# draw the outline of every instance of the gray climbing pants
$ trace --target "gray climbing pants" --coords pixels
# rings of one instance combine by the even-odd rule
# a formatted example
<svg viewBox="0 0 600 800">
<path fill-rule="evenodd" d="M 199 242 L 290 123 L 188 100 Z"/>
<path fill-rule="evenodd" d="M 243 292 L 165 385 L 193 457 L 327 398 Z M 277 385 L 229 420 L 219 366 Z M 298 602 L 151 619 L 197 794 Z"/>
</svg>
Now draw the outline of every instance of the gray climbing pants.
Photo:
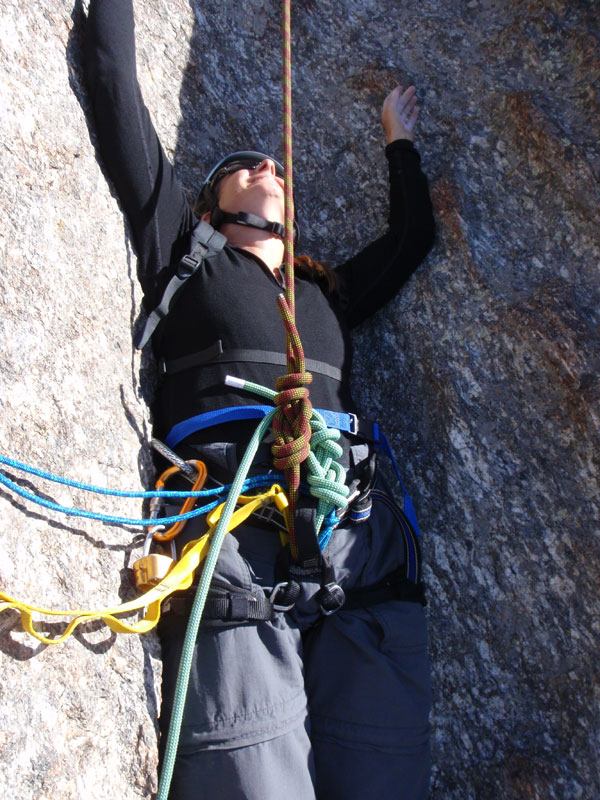
<svg viewBox="0 0 600 800">
<path fill-rule="evenodd" d="M 428 796 L 430 684 L 426 623 L 423 606 L 415 602 L 389 601 L 354 610 L 341 610 L 324 617 L 315 598 L 319 584 L 304 583 L 300 597 L 291 611 L 276 613 L 272 620 L 232 624 L 202 624 L 196 646 L 170 800 L 316 800 L 423 800 Z M 338 527 L 327 548 L 335 569 L 335 579 L 345 590 L 375 584 L 403 564 L 407 552 L 396 518 L 387 503 L 374 501 L 371 517 L 365 522 Z M 245 524 L 226 537 L 215 577 L 218 584 L 259 592 L 274 585 L 274 565 L 281 545 L 278 533 L 264 527 Z M 163 654 L 163 697 L 160 724 L 164 747 L 187 618 L 186 613 L 165 613 L 159 627 Z M 205 530 L 203 522 L 194 520 L 185 531 L 186 539 L 197 538 Z"/>
</svg>

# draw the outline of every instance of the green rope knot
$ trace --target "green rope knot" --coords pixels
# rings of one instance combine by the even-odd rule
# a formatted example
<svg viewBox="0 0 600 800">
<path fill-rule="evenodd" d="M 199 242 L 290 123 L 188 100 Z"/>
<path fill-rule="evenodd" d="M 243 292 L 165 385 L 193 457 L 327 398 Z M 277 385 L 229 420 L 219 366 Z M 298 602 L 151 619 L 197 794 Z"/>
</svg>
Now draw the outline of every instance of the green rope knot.
<svg viewBox="0 0 600 800">
<path fill-rule="evenodd" d="M 343 450 L 338 441 L 341 435 L 339 430 L 327 427 L 325 422 L 319 413 L 313 409 L 313 414 L 310 422 L 312 430 L 311 449 L 307 461 L 308 472 L 307 479 L 310 488 L 310 492 L 318 501 L 315 535 L 319 535 L 323 522 L 332 510 L 336 510 L 346 507 L 349 489 L 346 485 L 346 470 L 335 460 L 342 456 Z"/>
</svg>

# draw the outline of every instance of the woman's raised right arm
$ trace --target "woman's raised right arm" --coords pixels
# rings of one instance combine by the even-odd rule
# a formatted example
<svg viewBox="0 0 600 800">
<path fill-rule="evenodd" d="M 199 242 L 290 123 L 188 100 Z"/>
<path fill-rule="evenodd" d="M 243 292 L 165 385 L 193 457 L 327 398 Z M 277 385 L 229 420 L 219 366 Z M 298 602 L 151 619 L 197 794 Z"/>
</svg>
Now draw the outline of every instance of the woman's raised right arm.
<svg viewBox="0 0 600 800">
<path fill-rule="evenodd" d="M 184 236 L 193 226 L 195 221 L 183 189 L 176 177 L 172 166 L 162 148 L 141 95 L 137 79 L 132 0 L 91 0 L 85 38 L 86 71 L 99 148 L 103 163 L 114 185 L 130 226 L 138 261 L 138 276 L 149 301 L 153 302 L 155 277 L 176 258 Z"/>
</svg>

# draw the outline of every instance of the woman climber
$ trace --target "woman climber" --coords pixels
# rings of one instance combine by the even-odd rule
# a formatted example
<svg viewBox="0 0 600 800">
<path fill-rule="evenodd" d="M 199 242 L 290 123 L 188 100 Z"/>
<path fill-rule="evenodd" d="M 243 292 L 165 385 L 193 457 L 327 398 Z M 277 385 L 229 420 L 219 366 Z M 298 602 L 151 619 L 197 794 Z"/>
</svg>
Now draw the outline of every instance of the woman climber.
<svg viewBox="0 0 600 800">
<path fill-rule="evenodd" d="M 421 800 L 428 795 L 430 684 L 418 543 L 411 525 L 375 476 L 376 426 L 358 418 L 350 390 L 351 330 L 392 298 L 424 259 L 433 243 L 434 223 L 426 180 L 413 141 L 418 111 L 415 88 L 396 87 L 384 101 L 382 115 L 390 182 L 389 232 L 334 270 L 326 270 L 306 257 L 298 260 L 295 283 L 296 316 L 312 381 L 310 402 L 340 419 L 341 464 L 347 471 L 348 505 L 323 550 L 314 532 L 315 503 L 302 494 L 296 511 L 295 552 L 283 546 L 279 516 L 253 516 L 225 538 L 197 639 L 170 799 L 247 798 L 254 800 L 360 800 Z M 285 366 L 282 324 L 276 301 L 282 285 L 283 217 L 282 169 L 274 159 L 251 150 L 230 155 L 211 170 L 193 210 L 158 140 L 137 84 L 132 0 L 91 0 L 86 30 L 86 67 L 100 153 L 128 220 L 138 260 L 138 272 L 150 315 L 142 340 L 151 338 L 161 374 L 153 411 L 156 436 L 170 444 L 182 458 L 203 460 L 212 480 L 230 483 L 255 425 L 248 411 L 257 398 L 224 380 L 229 373 L 271 388 Z M 160 723 L 162 749 L 170 717 L 182 644 L 193 593 L 185 592 L 171 599 L 159 625 L 163 659 L 163 693 Z M 204 518 L 194 518 L 177 538 L 177 549 L 205 532 Z M 255 476 L 273 470 L 270 446 L 260 446 L 251 471 Z"/>
</svg>

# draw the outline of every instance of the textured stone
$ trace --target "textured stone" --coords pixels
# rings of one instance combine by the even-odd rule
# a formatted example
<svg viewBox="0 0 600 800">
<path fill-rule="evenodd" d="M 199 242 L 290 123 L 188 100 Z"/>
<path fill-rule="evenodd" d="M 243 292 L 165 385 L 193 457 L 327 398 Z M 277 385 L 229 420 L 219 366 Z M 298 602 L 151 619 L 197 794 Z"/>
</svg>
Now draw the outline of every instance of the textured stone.
<svg viewBox="0 0 600 800">
<path fill-rule="evenodd" d="M 598 15 L 594 4 L 579 0 L 476 0 L 459 4 L 409 0 L 299 0 L 293 3 L 296 196 L 301 215 L 303 250 L 335 264 L 385 229 L 386 181 L 379 104 L 397 80 L 418 85 L 423 108 L 418 142 L 431 183 L 439 229 L 436 248 L 402 294 L 356 335 L 355 392 L 365 413 L 381 418 L 395 446 L 419 513 L 426 561 L 435 680 L 433 798 L 592 800 L 600 795 L 597 649 L 600 531 L 598 507 L 600 154 Z M 0 18 L 0 186 L 2 274 L 0 372 L 0 451 L 83 480 L 118 487 L 147 486 L 148 368 L 133 352 L 130 333 L 140 305 L 127 229 L 96 160 L 83 84 L 80 45 L 83 11 L 66 3 L 4 1 Z M 13 799 L 146 797 L 154 784 L 157 662 L 153 638 L 116 637 L 94 628 L 58 648 L 44 648 L 19 631 L 16 615 L 0 616 L 2 795 Z M 137 0 L 139 77 L 159 133 L 191 193 L 220 154 L 244 145 L 281 153 L 279 4 L 270 0 L 174 2 Z M 126 568 L 140 537 L 133 531 L 62 519 L 2 493 L 0 584 L 13 593 L 52 605 L 103 604 L 132 594 Z M 43 486 L 52 498 L 121 513 L 124 503 Z"/>
</svg>

